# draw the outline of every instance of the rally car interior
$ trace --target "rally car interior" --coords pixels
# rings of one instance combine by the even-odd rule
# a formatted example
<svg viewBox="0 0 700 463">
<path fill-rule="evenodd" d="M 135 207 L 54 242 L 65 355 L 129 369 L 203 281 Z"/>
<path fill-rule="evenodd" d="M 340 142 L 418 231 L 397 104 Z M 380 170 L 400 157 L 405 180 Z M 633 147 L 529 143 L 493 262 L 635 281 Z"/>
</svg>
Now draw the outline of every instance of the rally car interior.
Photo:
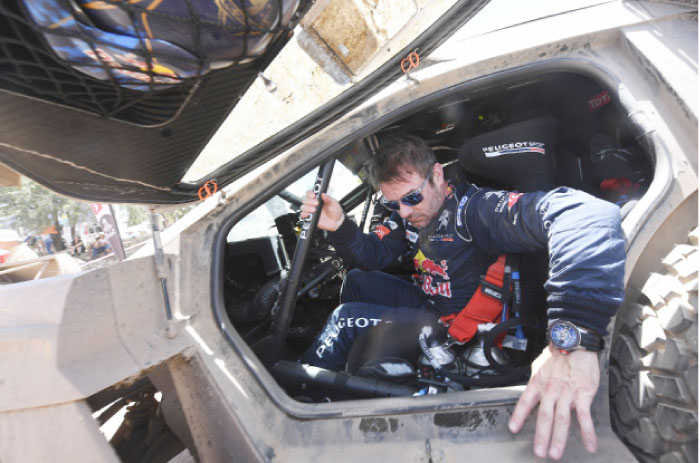
<svg viewBox="0 0 700 463">
<path fill-rule="evenodd" d="M 345 371 L 333 372 L 298 364 L 295 359 L 309 346 L 338 302 L 344 275 L 352 268 L 336 253 L 325 232 L 316 229 L 315 221 L 301 221 L 299 214 L 300 198 L 307 190 L 324 191 L 339 199 L 346 215 L 369 233 L 387 214 L 378 201 L 379 194 L 368 186 L 368 165 L 372 155 L 391 134 L 411 134 L 426 139 L 445 168 L 446 176 L 454 182 L 467 180 L 480 186 L 524 192 L 571 186 L 620 205 L 623 217 L 644 193 L 652 180 L 652 156 L 634 139 L 629 123 L 609 93 L 591 78 L 578 73 L 560 72 L 496 87 L 485 87 L 436 101 L 334 152 L 328 162 L 275 192 L 266 202 L 234 225 L 227 234 L 223 280 L 225 313 L 243 341 L 247 343 L 291 397 L 308 402 L 333 401 L 370 397 L 421 395 L 527 383 L 530 363 L 545 345 L 545 294 L 542 286 L 547 274 L 547 254 L 507 256 L 500 269 L 503 314 L 491 323 L 480 324 L 478 333 L 466 343 L 446 345 L 444 333 L 425 333 L 408 339 L 396 325 L 379 325 L 366 331 L 354 344 Z M 383 270 L 409 279 L 415 271 L 411 255 Z"/>
</svg>

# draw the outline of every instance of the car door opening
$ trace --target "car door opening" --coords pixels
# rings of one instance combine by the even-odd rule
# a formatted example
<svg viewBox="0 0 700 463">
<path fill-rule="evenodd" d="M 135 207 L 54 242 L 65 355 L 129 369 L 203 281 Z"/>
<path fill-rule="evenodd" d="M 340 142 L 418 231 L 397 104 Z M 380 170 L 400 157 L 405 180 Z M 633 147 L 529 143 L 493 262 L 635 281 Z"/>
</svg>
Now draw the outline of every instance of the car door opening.
<svg viewBox="0 0 700 463">
<path fill-rule="evenodd" d="M 548 256 L 543 252 L 503 256 L 499 277 L 502 285 L 492 285 L 486 271 L 478 293 L 497 299 L 498 314 L 473 325 L 469 339 L 461 342 L 447 337 L 447 328 L 436 320 L 431 327 L 373 323 L 371 316 L 338 322 L 370 326 L 354 343 L 343 371 L 324 370 L 297 362 L 301 354 L 308 349 L 338 304 L 341 288 L 356 264 L 341 259 L 324 230 L 315 230 L 300 218 L 301 197 L 312 188 L 318 169 L 314 168 L 299 180 L 283 186 L 262 205 L 234 224 L 227 233 L 222 281 L 226 317 L 290 396 L 302 402 L 338 401 L 371 397 L 418 396 L 527 383 L 530 363 L 546 345 L 544 332 L 546 327 L 544 282 L 547 278 Z M 346 216 L 366 232 L 379 233 L 388 214 L 369 182 L 368 165 L 376 149 L 395 134 L 419 136 L 429 144 L 449 181 L 511 191 L 513 202 L 521 192 L 544 191 L 561 186 L 573 187 L 618 205 L 624 217 L 649 188 L 653 175 L 651 156 L 640 145 L 628 120 L 605 88 L 588 76 L 564 71 L 542 75 L 523 84 L 514 82 L 448 95 L 420 110 L 397 117 L 396 121 L 332 153 L 335 160 L 327 188 L 329 195 L 338 198 Z M 444 271 L 438 263 L 415 256 L 405 256 L 382 271 L 415 282 L 415 274 Z M 293 295 L 289 288 L 296 247 L 301 239 L 308 240 L 305 266 L 293 276 Z M 285 288 L 290 311 L 284 327 L 280 329 L 279 313 Z"/>
</svg>

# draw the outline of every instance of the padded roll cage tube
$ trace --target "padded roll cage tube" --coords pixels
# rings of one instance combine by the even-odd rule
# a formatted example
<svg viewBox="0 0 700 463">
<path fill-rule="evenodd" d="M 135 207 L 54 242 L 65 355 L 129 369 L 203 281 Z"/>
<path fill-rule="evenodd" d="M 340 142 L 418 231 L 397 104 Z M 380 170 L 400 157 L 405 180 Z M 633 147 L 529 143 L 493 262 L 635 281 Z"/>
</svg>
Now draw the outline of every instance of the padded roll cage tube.
<svg viewBox="0 0 700 463">
<path fill-rule="evenodd" d="M 276 363 L 272 368 L 276 376 L 295 383 L 307 383 L 342 392 L 347 392 L 359 394 L 365 397 L 400 397 L 411 396 L 418 390 L 414 388 L 375 379 L 350 375 L 346 372 L 337 372 L 316 367 L 282 360 Z"/>
<path fill-rule="evenodd" d="M 273 345 L 269 361 L 272 366 L 280 359 L 287 337 L 292 316 L 297 299 L 302 274 L 309 251 L 312 245 L 312 238 L 317 226 L 323 203 L 320 196 L 327 191 L 335 160 L 332 158 L 320 167 L 313 189 L 319 203 L 315 211 L 304 219 L 302 227 L 292 260 L 290 269 L 283 281 L 277 308 L 275 315 Z"/>
<path fill-rule="evenodd" d="M 364 230 L 367 218 L 371 204 L 372 197 L 374 190 L 369 186 L 368 186 L 361 217 L 360 226 L 360 230 Z"/>
</svg>

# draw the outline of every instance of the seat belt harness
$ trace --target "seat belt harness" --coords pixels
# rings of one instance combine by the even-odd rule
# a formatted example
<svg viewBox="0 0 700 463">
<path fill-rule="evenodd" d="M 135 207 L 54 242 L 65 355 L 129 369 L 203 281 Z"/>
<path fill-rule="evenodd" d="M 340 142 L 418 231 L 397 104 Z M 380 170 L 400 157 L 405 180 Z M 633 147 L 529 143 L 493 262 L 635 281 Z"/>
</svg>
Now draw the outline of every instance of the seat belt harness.
<svg viewBox="0 0 700 463">
<path fill-rule="evenodd" d="M 504 304 L 510 303 L 510 285 L 511 279 L 506 270 L 506 254 L 500 256 L 494 263 L 490 265 L 485 275 L 481 278 L 479 286 L 465 307 L 458 313 L 440 317 L 440 322 L 449 328 L 448 333 L 452 340 L 461 344 L 470 341 L 477 332 L 479 323 L 498 323 L 502 315 Z"/>
</svg>

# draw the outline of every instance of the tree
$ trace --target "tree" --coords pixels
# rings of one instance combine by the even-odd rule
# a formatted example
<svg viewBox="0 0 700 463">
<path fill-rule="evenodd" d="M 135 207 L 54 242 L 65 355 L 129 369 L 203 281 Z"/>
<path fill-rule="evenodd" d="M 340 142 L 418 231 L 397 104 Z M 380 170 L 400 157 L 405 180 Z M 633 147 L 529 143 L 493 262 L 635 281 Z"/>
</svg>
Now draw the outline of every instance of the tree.
<svg viewBox="0 0 700 463">
<path fill-rule="evenodd" d="M 129 227 L 137 225 L 149 220 L 149 212 L 146 207 L 141 205 L 127 204 L 125 206 L 128 213 L 128 221 L 127 223 Z"/>
<path fill-rule="evenodd" d="M 13 218 L 16 227 L 23 233 L 38 233 L 53 225 L 59 234 L 61 226 L 59 222 L 59 217 L 65 217 L 73 230 L 76 224 L 82 221 L 95 221 L 88 203 L 73 200 L 56 194 L 36 183 L 25 178 L 21 187 L 10 187 L 0 188 L 0 204 L 5 215 Z"/>
<path fill-rule="evenodd" d="M 96 220 L 89 203 L 75 200 L 59 195 L 24 177 L 22 187 L 0 187 L 0 210 L 5 218 L 14 223 L 17 231 L 26 234 L 37 234 L 53 225 L 57 232 L 54 238 L 59 238 L 61 231 L 61 225 L 58 218 L 65 218 L 70 226 L 72 234 L 75 234 L 75 226 L 81 222 L 91 222 L 97 224 Z M 150 219 L 150 213 L 148 207 L 142 205 L 126 204 L 126 208 L 128 212 L 128 225 L 133 226 Z M 179 219 L 195 205 L 188 205 L 162 212 L 166 225 L 170 225 Z M 57 250 L 62 250 L 60 240 L 54 239 Z"/>
<path fill-rule="evenodd" d="M 177 208 L 162 212 L 161 213 L 164 219 L 164 226 L 167 228 L 173 224 L 181 218 L 188 212 L 195 207 L 195 204 L 191 204 L 183 206 Z"/>
<path fill-rule="evenodd" d="M 140 224 L 146 221 L 150 221 L 150 211 L 148 207 L 149 206 L 129 204 L 125 205 L 128 212 L 128 226 L 132 226 Z M 158 212 L 163 216 L 164 223 L 166 227 L 171 225 L 181 218 L 195 206 L 194 204 L 187 205 L 176 208 Z"/>
</svg>

